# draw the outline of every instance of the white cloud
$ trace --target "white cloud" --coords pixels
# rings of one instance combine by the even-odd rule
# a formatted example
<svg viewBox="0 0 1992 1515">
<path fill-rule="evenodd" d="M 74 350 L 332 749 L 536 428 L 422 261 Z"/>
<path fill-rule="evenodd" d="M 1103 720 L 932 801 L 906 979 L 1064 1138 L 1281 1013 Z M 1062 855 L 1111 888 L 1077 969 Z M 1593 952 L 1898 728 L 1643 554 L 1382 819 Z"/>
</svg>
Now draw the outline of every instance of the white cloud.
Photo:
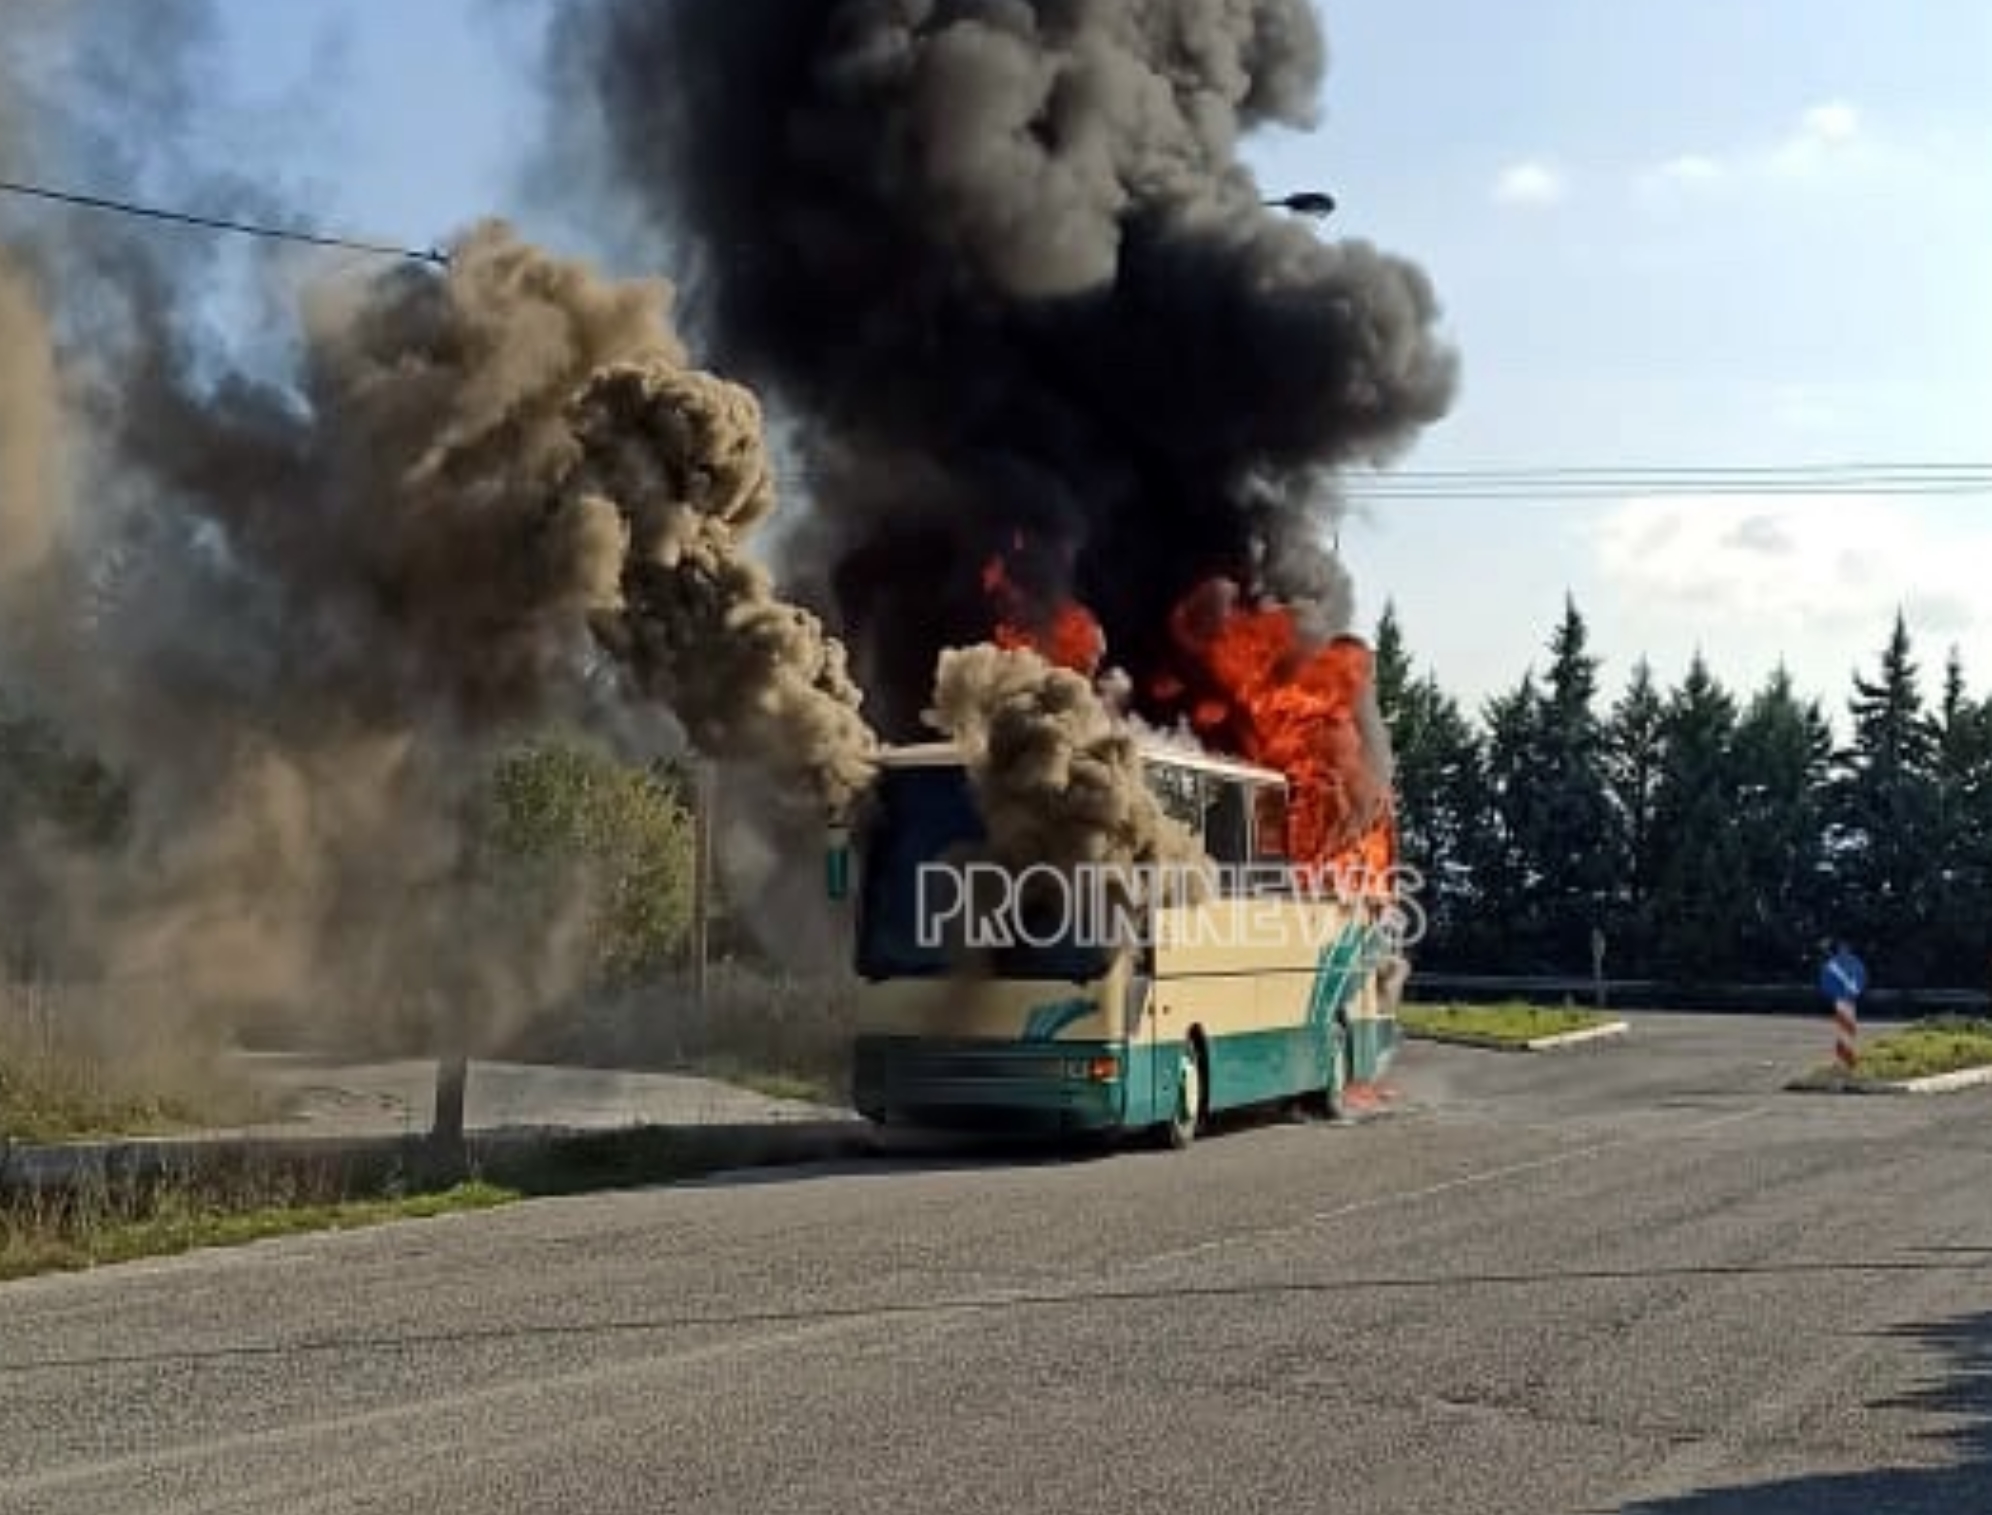
<svg viewBox="0 0 1992 1515">
<path fill-rule="evenodd" d="M 1861 152 L 1865 136 L 1860 116 L 1853 107 L 1843 102 L 1831 102 L 1806 109 L 1792 129 L 1763 155 L 1761 170 L 1774 177 L 1790 180 L 1805 180 L 1834 175 L 1848 167 L 1858 167 L 1867 155 Z"/>
<path fill-rule="evenodd" d="M 1724 547 L 1760 554 L 1766 557 L 1780 557 L 1793 553 L 1797 546 L 1786 525 L 1773 514 L 1759 513 L 1750 516 L 1736 524 L 1724 539 Z"/>
<path fill-rule="evenodd" d="M 1568 188 L 1564 175 L 1548 162 L 1533 159 L 1510 164 L 1497 176 L 1493 189 L 1493 196 L 1497 203 L 1513 206 L 1540 206 L 1558 203 L 1567 197 Z"/>
<path fill-rule="evenodd" d="M 1804 655 L 1816 636 L 1860 648 L 1879 637 L 1898 608 L 1906 611 L 1913 629 L 1932 637 L 1954 637 L 1976 629 L 1982 563 L 1992 559 L 1992 519 L 1968 541 L 1936 528 L 1910 504 L 1882 497 L 1795 496 L 1778 499 L 1709 495 L 1628 499 L 1610 510 L 1589 532 L 1598 567 L 1613 596 L 1651 623 L 1679 627 L 1686 613 L 1709 642 L 1739 641 Z"/>
<path fill-rule="evenodd" d="M 1903 608 L 1910 624 L 1929 636 L 1947 638 L 1965 635 L 1978 626 L 1978 619 L 1972 603 L 1957 593 L 1916 593 L 1908 597 Z"/>
<path fill-rule="evenodd" d="M 1903 163 L 1903 151 L 1878 140 L 1855 105 L 1835 99 L 1808 107 L 1778 135 L 1722 151 L 1692 151 L 1673 156 L 1639 175 L 1640 188 L 1650 193 L 1710 191 L 1730 186 L 1759 187 L 1768 182 L 1797 183 L 1840 182 L 1851 173 Z"/>
<path fill-rule="evenodd" d="M 1828 717 L 1841 723 L 1853 672 L 1872 673 L 1898 610 L 1910 628 L 1925 698 L 1935 698 L 1948 649 L 1960 648 L 1973 688 L 1983 690 L 1992 671 L 1992 623 L 1978 579 L 1992 555 L 1992 512 L 1899 497 L 1706 496 L 1628 499 L 1569 523 L 1564 573 L 1591 623 L 1599 651 L 1622 677 L 1635 657 L 1647 657 L 1663 684 L 1678 680 L 1698 652 L 1735 695 L 1748 695 L 1777 666 L 1787 668 L 1802 693 L 1822 699 Z"/>
<path fill-rule="evenodd" d="M 1678 156 L 1662 164 L 1654 172 L 1656 178 L 1668 183 L 1686 186 L 1711 184 L 1723 178 L 1726 171 L 1724 165 L 1716 159 L 1707 155 L 1690 153 Z"/>
<path fill-rule="evenodd" d="M 1806 140 L 1823 143 L 1850 142 L 1861 130 L 1861 120 L 1858 111 L 1847 102 L 1835 101 L 1811 107 L 1802 113 L 1797 134 Z"/>
</svg>

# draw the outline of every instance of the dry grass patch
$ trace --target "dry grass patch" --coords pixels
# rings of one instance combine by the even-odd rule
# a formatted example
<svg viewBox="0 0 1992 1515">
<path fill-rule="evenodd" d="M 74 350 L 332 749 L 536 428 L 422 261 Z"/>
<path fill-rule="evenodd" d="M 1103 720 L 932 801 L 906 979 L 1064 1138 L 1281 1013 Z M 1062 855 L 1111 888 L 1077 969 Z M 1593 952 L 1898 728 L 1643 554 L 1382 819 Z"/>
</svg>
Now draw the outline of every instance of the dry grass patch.
<svg viewBox="0 0 1992 1515">
<path fill-rule="evenodd" d="M 167 993 L 146 986 L 66 985 L 0 983 L 0 1139 L 34 1143 L 132 1135 L 161 1135 L 204 1125 L 227 1125 L 267 1118 L 273 1111 L 238 1075 L 226 1070 L 218 1037 L 206 1034 Z"/>
<path fill-rule="evenodd" d="M 1992 1019 L 1942 1016 L 1887 1033 L 1859 1046 L 1857 1068 L 1850 1075 L 1835 1065 L 1822 1066 L 1800 1079 L 1794 1087 L 1810 1089 L 1877 1087 L 1992 1066 Z"/>
</svg>

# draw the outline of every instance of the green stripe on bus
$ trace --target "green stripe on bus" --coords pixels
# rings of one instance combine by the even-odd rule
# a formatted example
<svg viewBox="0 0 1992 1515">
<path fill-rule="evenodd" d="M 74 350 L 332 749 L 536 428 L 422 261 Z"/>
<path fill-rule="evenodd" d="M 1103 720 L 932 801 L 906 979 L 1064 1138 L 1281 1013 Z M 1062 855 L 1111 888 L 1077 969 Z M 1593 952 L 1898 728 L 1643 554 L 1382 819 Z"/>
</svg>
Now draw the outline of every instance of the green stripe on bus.
<svg viewBox="0 0 1992 1515">
<path fill-rule="evenodd" d="M 1033 1009 L 1027 1020 L 1022 1039 L 1027 1042 L 1038 1043 L 1051 1041 L 1063 1030 L 1092 1013 L 1096 1007 L 1091 999 L 1072 999 L 1041 1005 Z"/>
<path fill-rule="evenodd" d="M 1359 977 L 1367 933 L 1361 925 L 1351 924 L 1340 933 L 1334 943 L 1323 952 L 1316 975 L 1310 1004 L 1309 1023 L 1317 1032 L 1327 1026 L 1346 1003 Z"/>
</svg>

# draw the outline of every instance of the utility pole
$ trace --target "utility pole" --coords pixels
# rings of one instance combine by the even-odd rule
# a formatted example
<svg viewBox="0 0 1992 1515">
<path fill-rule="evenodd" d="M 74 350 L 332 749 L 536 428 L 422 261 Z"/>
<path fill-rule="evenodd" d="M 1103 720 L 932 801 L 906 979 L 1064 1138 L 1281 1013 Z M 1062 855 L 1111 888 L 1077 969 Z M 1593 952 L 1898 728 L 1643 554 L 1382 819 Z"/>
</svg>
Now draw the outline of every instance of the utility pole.
<svg viewBox="0 0 1992 1515">
<path fill-rule="evenodd" d="M 437 1057 L 432 1124 L 427 1144 L 429 1166 L 455 1180 L 465 1176 L 468 1166 L 466 1107 L 470 1057 L 469 1017 L 473 1013 L 462 997 L 465 987 L 459 980 L 424 985 L 424 1003 L 432 1012 L 429 1019 Z M 454 885 L 461 890 L 473 876 L 477 863 L 469 853 L 459 858 Z"/>
<path fill-rule="evenodd" d="M 697 770 L 694 836 L 694 886 L 692 931 L 693 941 L 695 1000 L 702 1020 L 708 1009 L 713 839 L 717 784 L 716 769 L 711 762 L 700 759 Z"/>
<path fill-rule="evenodd" d="M 466 1099 L 468 1072 L 468 1057 L 460 1052 L 447 1052 L 438 1060 L 435 1107 L 430 1140 L 432 1158 L 454 1174 L 460 1174 L 465 1166 L 466 1140 Z"/>
</svg>

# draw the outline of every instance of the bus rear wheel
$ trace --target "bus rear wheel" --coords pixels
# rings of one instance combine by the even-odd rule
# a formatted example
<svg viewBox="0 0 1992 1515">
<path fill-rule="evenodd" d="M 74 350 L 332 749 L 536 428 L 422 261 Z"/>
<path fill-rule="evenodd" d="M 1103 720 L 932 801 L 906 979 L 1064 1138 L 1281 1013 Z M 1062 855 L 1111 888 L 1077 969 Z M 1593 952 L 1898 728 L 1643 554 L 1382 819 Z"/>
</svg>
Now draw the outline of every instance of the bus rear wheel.
<svg viewBox="0 0 1992 1515">
<path fill-rule="evenodd" d="M 1185 1150 L 1195 1141 L 1202 1123 L 1203 1074 L 1201 1061 L 1195 1041 L 1186 1041 L 1180 1051 L 1174 1110 L 1165 1130 L 1168 1145 L 1175 1150 Z"/>
</svg>

